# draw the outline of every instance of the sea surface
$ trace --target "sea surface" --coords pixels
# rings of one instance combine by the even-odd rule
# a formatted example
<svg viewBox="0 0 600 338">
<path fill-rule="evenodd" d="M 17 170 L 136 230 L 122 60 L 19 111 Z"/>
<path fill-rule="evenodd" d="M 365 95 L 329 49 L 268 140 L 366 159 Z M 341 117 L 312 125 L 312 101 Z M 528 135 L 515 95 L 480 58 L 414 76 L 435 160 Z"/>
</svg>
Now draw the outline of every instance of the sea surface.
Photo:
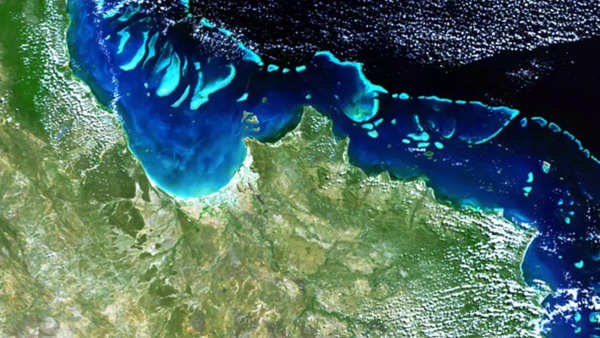
<svg viewBox="0 0 600 338">
<path fill-rule="evenodd" d="M 425 178 L 439 199 L 461 206 L 501 213 L 519 227 L 535 227 L 540 233 L 531 244 L 522 263 L 523 277 L 530 286 L 548 285 L 553 291 L 544 304 L 547 314 L 540 324 L 547 336 L 600 335 L 599 289 L 600 247 L 598 234 L 600 179 L 600 162 L 574 135 L 542 117 L 524 116 L 515 108 L 489 106 L 482 102 L 432 96 L 414 96 L 389 90 L 370 81 L 362 72 L 361 64 L 339 59 L 329 51 L 318 51 L 309 63 L 290 68 L 264 63 L 259 54 L 246 47 L 236 34 L 189 13 L 186 0 L 158 10 L 157 6 L 125 1 L 84 1 L 68 1 L 71 24 L 68 33 L 71 67 L 76 75 L 85 81 L 103 104 L 118 112 L 131 149 L 155 184 L 175 196 L 185 198 L 201 196 L 214 192 L 226 185 L 241 165 L 246 155 L 243 139 L 247 137 L 274 142 L 298 123 L 302 106 L 310 105 L 332 119 L 336 135 L 350 138 L 349 153 L 350 161 L 372 175 L 387 170 L 397 179 Z"/>
</svg>

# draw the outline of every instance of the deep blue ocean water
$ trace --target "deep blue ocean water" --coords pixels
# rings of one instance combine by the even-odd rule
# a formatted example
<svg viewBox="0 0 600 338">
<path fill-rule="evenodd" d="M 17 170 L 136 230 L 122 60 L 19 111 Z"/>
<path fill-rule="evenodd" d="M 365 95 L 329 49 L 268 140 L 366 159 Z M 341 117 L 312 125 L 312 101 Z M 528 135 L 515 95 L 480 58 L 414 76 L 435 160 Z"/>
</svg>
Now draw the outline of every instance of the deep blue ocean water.
<svg viewBox="0 0 600 338">
<path fill-rule="evenodd" d="M 555 292 L 544 301 L 549 314 L 541 324 L 549 336 L 600 335 L 600 300 L 597 295 L 599 290 L 600 247 L 598 234 L 600 179 L 600 162 L 569 132 L 540 117 L 527 117 L 512 108 L 487 106 L 483 103 L 394 93 L 371 82 L 363 75 L 360 64 L 338 60 L 331 52 L 317 52 L 310 63 L 289 69 L 263 63 L 260 57 L 238 41 L 234 34 L 203 19 L 186 15 L 185 0 L 171 7 L 169 14 L 176 18 L 167 26 L 163 11 L 160 18 L 126 1 L 84 1 L 68 1 L 72 22 L 68 34 L 72 70 L 91 87 L 102 103 L 118 111 L 132 151 L 141 162 L 150 178 L 164 190 L 179 197 L 196 197 L 216 191 L 228 183 L 245 158 L 244 136 L 265 141 L 276 140 L 299 121 L 301 108 L 309 104 L 332 118 L 336 135 L 350 137 L 349 155 L 352 163 L 373 174 L 386 170 L 399 179 L 424 177 L 441 200 L 485 210 L 502 210 L 505 217 L 519 226 L 538 228 L 539 234 L 528 249 L 522 265 L 523 276 L 528 284 L 535 285 L 537 279 L 546 282 Z M 555 311 L 572 300 L 579 307 Z"/>
</svg>

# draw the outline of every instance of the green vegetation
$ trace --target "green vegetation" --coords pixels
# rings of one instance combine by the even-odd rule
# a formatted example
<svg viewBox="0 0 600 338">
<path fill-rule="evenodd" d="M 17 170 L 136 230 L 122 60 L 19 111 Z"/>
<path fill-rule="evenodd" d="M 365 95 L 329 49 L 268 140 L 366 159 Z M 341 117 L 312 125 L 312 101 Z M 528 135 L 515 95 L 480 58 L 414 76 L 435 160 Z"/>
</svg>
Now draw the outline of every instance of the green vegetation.
<svg viewBox="0 0 600 338">
<path fill-rule="evenodd" d="M 87 89 L 69 75 L 64 33 L 67 24 L 63 1 L 0 1 L 2 33 L 0 51 L 0 123 L 0 335 L 156 337 L 233 336 L 344 336 L 361 335 L 422 336 L 463 335 L 474 336 L 535 335 L 535 322 L 540 316 L 540 294 L 523 284 L 519 270 L 520 260 L 534 233 L 518 229 L 497 215 L 456 209 L 438 202 L 422 180 L 406 182 L 393 181 L 385 174 L 370 178 L 346 161 L 347 140 L 334 139 L 329 120 L 307 107 L 299 125 L 275 145 L 246 140 L 250 156 L 233 183 L 221 192 L 193 202 L 174 199 L 153 186 L 128 148 L 114 115 L 98 107 Z"/>
<path fill-rule="evenodd" d="M 42 118 L 43 114 L 43 108 L 36 104 L 36 95 L 49 95 L 42 83 L 43 79 L 39 75 L 44 73 L 44 61 L 42 57 L 43 51 L 35 40 L 30 39 L 31 30 L 32 26 L 41 26 L 40 23 L 46 14 L 44 8 L 43 1 L 0 0 L 0 89 L 3 103 L 18 109 L 17 120 L 39 135 L 43 134 Z M 65 11 L 65 4 L 57 2 L 57 10 Z"/>
</svg>

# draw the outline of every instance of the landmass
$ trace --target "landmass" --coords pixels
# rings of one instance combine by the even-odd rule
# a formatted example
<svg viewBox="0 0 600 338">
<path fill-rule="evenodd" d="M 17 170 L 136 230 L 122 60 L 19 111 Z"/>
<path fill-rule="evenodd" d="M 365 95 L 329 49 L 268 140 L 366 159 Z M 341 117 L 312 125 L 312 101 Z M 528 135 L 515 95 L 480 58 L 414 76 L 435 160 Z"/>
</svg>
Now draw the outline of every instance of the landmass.
<svg viewBox="0 0 600 338">
<path fill-rule="evenodd" d="M 491 336 L 508 335 L 537 336 L 542 311 L 540 304 L 545 294 L 524 284 L 520 270 L 521 259 L 536 230 L 518 228 L 497 214 L 458 208 L 439 202 L 424 180 L 396 181 L 384 173 L 370 178 L 347 159 L 347 139 L 334 137 L 329 119 L 310 108 L 305 108 L 299 125 L 275 144 L 246 139 L 249 156 L 231 184 L 220 193 L 196 200 L 178 200 L 152 185 L 130 150 L 115 114 L 98 105 L 87 88 L 70 75 L 64 33 L 68 23 L 63 2 L 50 0 L 46 5 L 20 5 L 24 15 L 6 23 L 22 33 L 14 38 L 23 48 L 11 52 L 4 44 L 2 62 L 0 120 L 0 332 L 5 336 L 182 336 L 302 336 L 360 335 L 419 336 L 466 335 Z M 28 92 L 18 92 L 19 86 L 27 86 Z"/>
</svg>

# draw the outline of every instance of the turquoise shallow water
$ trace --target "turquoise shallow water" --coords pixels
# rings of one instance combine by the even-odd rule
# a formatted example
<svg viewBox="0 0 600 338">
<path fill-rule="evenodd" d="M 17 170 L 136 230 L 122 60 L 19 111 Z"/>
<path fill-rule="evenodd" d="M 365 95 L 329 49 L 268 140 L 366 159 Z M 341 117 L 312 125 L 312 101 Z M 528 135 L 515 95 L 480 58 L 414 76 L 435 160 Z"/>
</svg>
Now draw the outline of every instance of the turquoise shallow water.
<svg viewBox="0 0 600 338">
<path fill-rule="evenodd" d="M 535 226 L 541 232 L 530 247 L 523 263 L 524 279 L 531 284 L 537 279 L 547 282 L 556 292 L 545 301 L 549 311 L 572 296 L 564 290 L 578 290 L 579 315 L 587 319 L 577 321 L 564 315 L 549 316 L 544 325 L 550 336 L 594 333 L 598 329 L 591 300 L 597 293 L 599 249 L 596 233 L 599 216 L 600 168 L 598 161 L 574 136 L 540 117 L 524 117 L 515 109 L 435 97 L 412 97 L 404 93 L 394 93 L 369 81 L 358 64 L 337 59 L 335 55 L 325 51 L 316 53 L 310 63 L 290 69 L 264 63 L 260 57 L 238 41 L 234 34 L 203 19 L 188 17 L 183 1 L 159 13 L 125 1 L 69 1 L 69 9 L 72 20 L 68 35 L 73 71 L 90 86 L 101 102 L 119 111 L 132 150 L 154 182 L 167 192 L 180 197 L 200 196 L 216 191 L 227 184 L 245 157 L 244 136 L 274 141 L 297 123 L 301 106 L 310 105 L 332 118 L 336 134 L 350 137 L 349 155 L 352 162 L 372 174 L 386 169 L 397 178 L 425 177 L 440 198 L 462 205 L 485 209 L 502 209 L 505 216 L 521 227 Z M 173 25 L 165 25 L 165 15 L 173 18 Z"/>
</svg>

